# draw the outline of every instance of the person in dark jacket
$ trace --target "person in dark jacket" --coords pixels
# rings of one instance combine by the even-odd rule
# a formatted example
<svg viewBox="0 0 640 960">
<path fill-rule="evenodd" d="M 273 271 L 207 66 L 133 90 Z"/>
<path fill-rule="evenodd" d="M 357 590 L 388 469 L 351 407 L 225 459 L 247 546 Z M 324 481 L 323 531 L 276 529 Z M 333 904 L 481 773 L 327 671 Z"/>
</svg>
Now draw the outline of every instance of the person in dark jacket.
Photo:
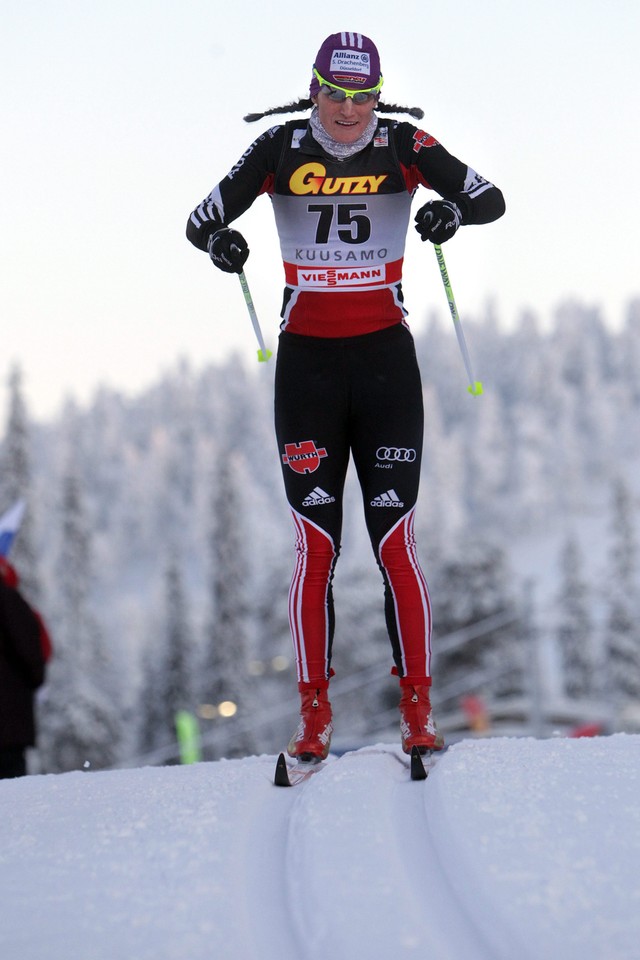
<svg viewBox="0 0 640 960">
<path fill-rule="evenodd" d="M 23 776 L 27 774 L 26 749 L 36 744 L 36 730 L 34 704 L 35 691 L 44 683 L 47 659 L 51 656 L 51 641 L 45 625 L 38 612 L 31 607 L 19 592 L 17 572 L 5 558 L 0 557 L 0 779 Z"/>
</svg>

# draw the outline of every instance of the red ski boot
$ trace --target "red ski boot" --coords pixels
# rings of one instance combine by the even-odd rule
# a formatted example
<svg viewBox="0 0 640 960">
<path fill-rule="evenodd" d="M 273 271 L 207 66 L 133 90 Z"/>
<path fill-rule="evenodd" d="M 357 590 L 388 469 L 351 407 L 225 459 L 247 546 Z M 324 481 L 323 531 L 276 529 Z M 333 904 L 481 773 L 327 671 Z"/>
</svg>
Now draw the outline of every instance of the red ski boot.
<svg viewBox="0 0 640 960">
<path fill-rule="evenodd" d="M 401 718 L 401 736 L 402 748 L 405 753 L 409 754 L 415 745 L 421 754 L 442 749 L 444 745 L 444 740 L 437 730 L 431 714 L 430 691 L 430 679 L 420 681 L 412 683 L 410 679 L 405 677 L 400 680 L 401 688 L 400 710 Z"/>
<path fill-rule="evenodd" d="M 298 683 L 301 700 L 300 722 L 287 748 L 288 755 L 302 762 L 319 762 L 327 757 L 329 753 L 332 731 L 332 716 L 331 705 L 328 698 L 328 680 L 309 683 Z"/>
</svg>

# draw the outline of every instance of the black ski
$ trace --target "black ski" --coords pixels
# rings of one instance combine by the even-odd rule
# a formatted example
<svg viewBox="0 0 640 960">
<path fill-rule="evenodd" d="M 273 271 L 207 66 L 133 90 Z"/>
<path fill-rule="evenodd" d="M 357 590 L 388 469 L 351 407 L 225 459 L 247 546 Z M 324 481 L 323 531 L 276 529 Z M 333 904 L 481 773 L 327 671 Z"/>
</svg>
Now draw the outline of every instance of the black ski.
<svg viewBox="0 0 640 960">
<path fill-rule="evenodd" d="M 299 761 L 293 766 L 287 766 L 285 754 L 280 752 L 277 760 L 274 777 L 274 785 L 281 787 L 291 787 L 304 781 L 313 774 L 324 768 L 324 763 L 318 762 L 314 763 Z M 431 751 L 421 755 L 418 747 L 413 746 L 410 757 L 410 776 L 412 781 L 423 781 L 427 779 L 429 772 L 429 768 L 425 766 L 425 761 L 431 757 Z"/>
<path fill-rule="evenodd" d="M 417 746 L 414 746 L 411 751 L 410 764 L 410 769 L 411 779 L 414 781 L 422 781 L 427 779 L 429 770 L 425 767 L 423 758 Z M 431 755 L 431 750 L 423 756 L 427 757 Z"/>
<path fill-rule="evenodd" d="M 292 786 L 289 775 L 284 753 L 280 753 L 276 764 L 274 780 L 274 785 L 282 787 L 288 787 Z"/>
<path fill-rule="evenodd" d="M 314 762 L 306 761 L 298 761 L 294 766 L 288 767 L 284 753 L 280 753 L 277 760 L 274 778 L 274 785 L 281 787 L 290 787 L 302 782 L 307 779 L 314 773 L 324 768 L 324 764 L 318 760 Z"/>
</svg>

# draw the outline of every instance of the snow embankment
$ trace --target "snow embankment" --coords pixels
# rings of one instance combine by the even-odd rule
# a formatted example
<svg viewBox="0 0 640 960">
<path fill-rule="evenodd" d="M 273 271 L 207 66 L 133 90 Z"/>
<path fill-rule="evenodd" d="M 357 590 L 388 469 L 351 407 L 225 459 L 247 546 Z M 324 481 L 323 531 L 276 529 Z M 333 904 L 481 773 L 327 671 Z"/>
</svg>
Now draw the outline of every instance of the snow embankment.
<svg viewBox="0 0 640 960">
<path fill-rule="evenodd" d="M 0 956 L 5 960 L 253 960 L 351 960 L 355 957 L 382 960 L 427 956 L 432 960 L 636 960 L 640 941 L 640 737 L 619 735 L 595 740 L 548 740 L 494 739 L 461 742 L 439 757 L 426 783 L 412 783 L 398 748 L 378 744 L 332 760 L 305 783 L 287 791 L 272 787 L 274 756 L 193 766 L 60 775 L 0 782 Z"/>
<path fill-rule="evenodd" d="M 437 826 L 435 849 L 463 910 L 491 946 L 492 958 L 538 958 L 565 960 L 629 960 L 640 957 L 640 737 L 619 735 L 599 739 L 509 740 L 465 741 L 449 751 L 430 783 L 428 822 Z"/>
</svg>

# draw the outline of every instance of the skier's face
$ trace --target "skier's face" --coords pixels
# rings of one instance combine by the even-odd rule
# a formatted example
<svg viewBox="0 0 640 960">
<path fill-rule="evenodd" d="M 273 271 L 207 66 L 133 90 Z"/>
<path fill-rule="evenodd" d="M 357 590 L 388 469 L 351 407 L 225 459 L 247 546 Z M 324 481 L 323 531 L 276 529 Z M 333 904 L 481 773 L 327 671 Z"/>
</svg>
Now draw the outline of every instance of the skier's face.
<svg viewBox="0 0 640 960">
<path fill-rule="evenodd" d="M 370 121 L 377 99 L 373 98 L 362 104 L 356 104 L 351 96 L 339 102 L 332 99 L 321 90 L 313 100 L 317 104 L 319 120 L 326 132 L 337 142 L 347 144 L 355 142 L 365 131 Z"/>
</svg>

